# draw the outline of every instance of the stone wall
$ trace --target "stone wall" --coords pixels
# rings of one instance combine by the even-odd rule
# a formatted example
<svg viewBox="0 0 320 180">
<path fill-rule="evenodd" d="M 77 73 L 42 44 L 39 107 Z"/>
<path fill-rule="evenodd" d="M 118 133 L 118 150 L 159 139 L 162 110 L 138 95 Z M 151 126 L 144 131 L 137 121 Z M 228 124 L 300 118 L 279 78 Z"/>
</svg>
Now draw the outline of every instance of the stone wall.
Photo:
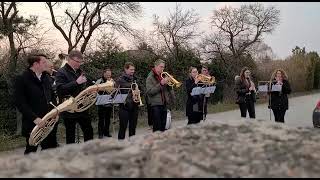
<svg viewBox="0 0 320 180">
<path fill-rule="evenodd" d="M 85 143 L 68 145 L 63 147 L 26 156 L 16 155 L 0 159 L 0 177 L 320 177 L 320 171 L 320 133 L 318 129 L 298 129 L 290 128 L 284 125 L 258 120 L 240 120 L 216 121 L 207 121 L 198 125 L 186 126 L 175 128 L 162 133 L 156 133 L 140 136 L 136 136 L 128 141 L 119 141 L 113 138 L 100 140 L 96 139 Z"/>
</svg>

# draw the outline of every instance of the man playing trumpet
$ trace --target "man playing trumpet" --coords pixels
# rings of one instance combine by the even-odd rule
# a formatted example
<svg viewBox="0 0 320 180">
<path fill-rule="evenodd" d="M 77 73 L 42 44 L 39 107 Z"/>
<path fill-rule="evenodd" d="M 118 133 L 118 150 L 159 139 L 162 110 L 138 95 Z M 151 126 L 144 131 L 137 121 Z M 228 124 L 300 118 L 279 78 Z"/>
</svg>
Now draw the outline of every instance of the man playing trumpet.
<svg viewBox="0 0 320 180">
<path fill-rule="evenodd" d="M 148 76 L 146 80 L 146 93 L 148 97 L 148 101 L 151 107 L 153 123 L 153 132 L 158 131 L 165 131 L 166 122 L 167 118 L 167 110 L 173 103 L 175 98 L 173 90 L 173 88 L 168 85 L 170 82 L 169 77 L 164 77 L 164 78 L 160 75 L 162 74 L 165 67 L 165 62 L 160 59 L 156 61 L 155 60 L 154 67 L 148 75 Z"/>
</svg>

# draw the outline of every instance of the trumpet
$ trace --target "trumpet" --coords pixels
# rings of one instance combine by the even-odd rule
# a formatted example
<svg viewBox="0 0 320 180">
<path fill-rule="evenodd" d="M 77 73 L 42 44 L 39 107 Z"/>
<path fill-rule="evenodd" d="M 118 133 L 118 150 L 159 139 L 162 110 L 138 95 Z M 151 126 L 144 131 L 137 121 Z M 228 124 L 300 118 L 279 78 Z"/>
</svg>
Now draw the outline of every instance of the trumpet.
<svg viewBox="0 0 320 180">
<path fill-rule="evenodd" d="M 196 76 L 196 80 L 197 79 L 203 83 L 201 84 L 210 85 L 211 85 L 215 83 L 215 77 L 213 76 L 208 76 L 201 74 L 200 74 Z"/>
<path fill-rule="evenodd" d="M 161 75 L 162 78 L 168 77 L 169 78 L 168 85 L 172 87 L 174 86 L 178 88 L 180 87 L 182 83 L 173 78 L 170 74 L 166 72 L 162 72 Z M 163 77 L 164 76 L 166 77 Z"/>
<path fill-rule="evenodd" d="M 139 106 L 143 106 L 143 104 L 141 98 L 140 91 L 138 87 L 138 84 L 135 82 L 131 84 L 131 88 L 132 92 L 133 100 L 135 103 L 139 103 Z M 134 88 L 132 87 L 135 86 Z"/>
</svg>

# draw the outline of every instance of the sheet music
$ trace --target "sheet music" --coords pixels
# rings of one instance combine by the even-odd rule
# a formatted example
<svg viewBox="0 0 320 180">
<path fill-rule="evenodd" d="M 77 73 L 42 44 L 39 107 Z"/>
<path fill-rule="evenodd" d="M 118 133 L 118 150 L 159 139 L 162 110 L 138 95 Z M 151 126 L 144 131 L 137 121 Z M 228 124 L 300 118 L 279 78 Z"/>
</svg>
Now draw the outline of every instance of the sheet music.
<svg viewBox="0 0 320 180">
<path fill-rule="evenodd" d="M 128 95 L 129 94 L 117 94 L 114 98 L 112 103 L 115 104 L 119 104 L 124 103 Z"/>
<path fill-rule="evenodd" d="M 211 86 L 203 88 L 204 89 L 203 92 L 205 94 L 211 94 L 215 92 L 216 86 Z"/>
<path fill-rule="evenodd" d="M 258 87 L 258 91 L 261 92 L 268 92 L 268 85 L 259 85 Z"/>
<path fill-rule="evenodd" d="M 272 91 L 276 91 L 280 92 L 282 89 L 282 85 L 280 85 L 274 84 L 276 85 L 272 85 Z"/>
<path fill-rule="evenodd" d="M 192 89 L 191 95 L 193 96 L 202 94 L 202 88 L 200 87 L 196 87 Z"/>
<path fill-rule="evenodd" d="M 112 103 L 112 99 L 111 95 L 97 95 L 96 101 L 96 105 L 104 105 Z"/>
<path fill-rule="evenodd" d="M 215 92 L 216 86 L 212 86 L 208 87 L 203 87 L 205 88 L 201 87 L 196 87 L 192 89 L 191 95 L 193 96 L 203 94 L 211 94 Z"/>
</svg>

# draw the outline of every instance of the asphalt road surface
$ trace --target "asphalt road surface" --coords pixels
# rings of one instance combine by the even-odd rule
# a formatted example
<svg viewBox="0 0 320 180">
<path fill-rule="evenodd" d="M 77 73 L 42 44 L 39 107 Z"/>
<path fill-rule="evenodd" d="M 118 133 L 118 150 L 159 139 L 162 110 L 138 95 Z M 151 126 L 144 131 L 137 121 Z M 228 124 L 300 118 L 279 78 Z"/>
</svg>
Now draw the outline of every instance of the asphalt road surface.
<svg viewBox="0 0 320 180">
<path fill-rule="evenodd" d="M 289 109 L 285 115 L 285 124 L 291 127 L 313 127 L 312 122 L 312 113 L 317 102 L 320 98 L 320 93 L 316 93 L 314 94 L 308 95 L 290 98 L 289 101 Z M 206 121 L 210 121 L 228 119 L 234 119 L 240 117 L 240 109 L 233 110 L 219 113 L 211 114 L 207 115 Z M 271 121 L 275 122 L 274 121 L 274 116 L 272 112 L 267 108 L 267 104 L 260 104 L 255 106 L 256 114 L 256 118 L 265 120 L 270 121 L 270 111 L 271 113 Z M 174 116 L 173 118 L 171 128 L 186 126 L 187 122 L 187 119 L 178 121 L 174 121 Z M 0 153 L 0 157 L 5 155 L 18 153 L 19 154 L 23 154 L 25 148 L 19 148 L 14 150 Z M 138 128 L 135 135 L 152 133 L 152 130 L 145 128 Z M 112 138 L 117 138 L 117 132 L 114 133 Z M 128 136 L 128 129 L 125 135 Z M 252 120 L 248 117 L 247 118 L 248 120 Z M 112 132 L 112 127 L 110 127 L 110 128 Z"/>
</svg>

